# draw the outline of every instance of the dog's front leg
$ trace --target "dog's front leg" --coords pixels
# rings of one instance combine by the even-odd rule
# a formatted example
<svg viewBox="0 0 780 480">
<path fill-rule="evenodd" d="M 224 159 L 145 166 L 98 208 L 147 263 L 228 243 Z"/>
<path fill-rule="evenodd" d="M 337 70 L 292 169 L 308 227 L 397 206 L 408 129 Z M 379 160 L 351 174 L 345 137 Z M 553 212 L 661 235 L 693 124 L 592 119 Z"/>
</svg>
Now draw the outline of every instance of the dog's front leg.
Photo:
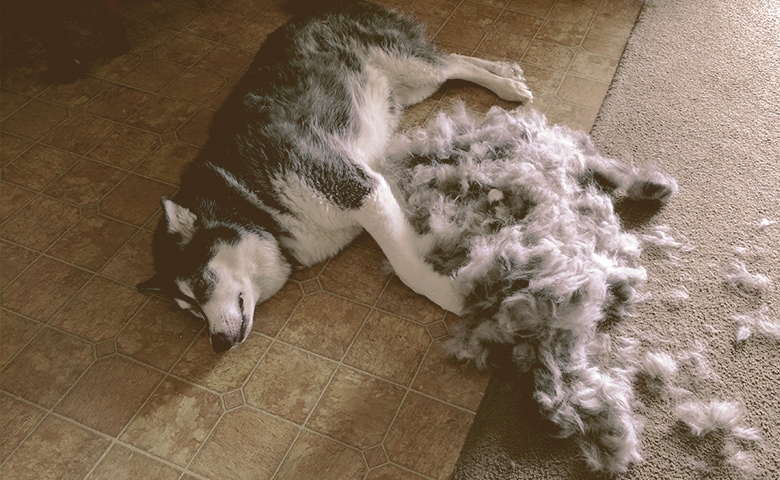
<svg viewBox="0 0 780 480">
<path fill-rule="evenodd" d="M 402 209 L 393 195 L 390 187 L 384 178 L 377 174 L 375 189 L 366 199 L 362 207 L 355 212 L 356 220 L 377 242 L 390 262 L 395 272 L 404 283 L 417 293 L 424 295 L 444 309 L 457 314 L 461 314 L 463 307 L 463 298 L 457 291 L 454 279 L 436 273 L 430 264 L 424 262 L 424 256 L 432 243 L 430 238 L 417 234 L 405 216 Z"/>
</svg>

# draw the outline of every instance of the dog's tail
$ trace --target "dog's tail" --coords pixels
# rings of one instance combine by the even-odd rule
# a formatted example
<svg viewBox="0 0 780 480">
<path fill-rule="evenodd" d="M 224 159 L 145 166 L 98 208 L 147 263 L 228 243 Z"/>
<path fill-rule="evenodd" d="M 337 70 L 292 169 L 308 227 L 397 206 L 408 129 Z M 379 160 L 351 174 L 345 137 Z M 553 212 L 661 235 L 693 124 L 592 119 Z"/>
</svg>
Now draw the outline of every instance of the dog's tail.
<svg viewBox="0 0 780 480">
<path fill-rule="evenodd" d="M 292 13 L 311 13 L 324 10 L 347 6 L 358 2 L 361 0 L 288 0 L 285 7 Z"/>
</svg>

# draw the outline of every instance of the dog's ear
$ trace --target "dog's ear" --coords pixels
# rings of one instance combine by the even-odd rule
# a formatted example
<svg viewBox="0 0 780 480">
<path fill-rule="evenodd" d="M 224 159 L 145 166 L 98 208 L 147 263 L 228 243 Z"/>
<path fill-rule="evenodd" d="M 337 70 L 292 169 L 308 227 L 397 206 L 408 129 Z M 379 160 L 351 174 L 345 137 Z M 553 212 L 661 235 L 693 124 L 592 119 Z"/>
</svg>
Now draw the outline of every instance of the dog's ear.
<svg viewBox="0 0 780 480">
<path fill-rule="evenodd" d="M 161 278 L 159 274 L 155 274 L 149 279 L 136 285 L 136 288 L 140 291 L 146 293 L 159 293 L 163 291 L 164 285 L 163 279 Z"/>
<path fill-rule="evenodd" d="M 195 225 L 197 218 L 190 210 L 177 204 L 166 197 L 162 197 L 162 204 L 165 214 L 166 227 L 168 233 L 176 233 L 182 236 L 181 244 L 184 245 L 190 242 L 196 230 Z"/>
</svg>

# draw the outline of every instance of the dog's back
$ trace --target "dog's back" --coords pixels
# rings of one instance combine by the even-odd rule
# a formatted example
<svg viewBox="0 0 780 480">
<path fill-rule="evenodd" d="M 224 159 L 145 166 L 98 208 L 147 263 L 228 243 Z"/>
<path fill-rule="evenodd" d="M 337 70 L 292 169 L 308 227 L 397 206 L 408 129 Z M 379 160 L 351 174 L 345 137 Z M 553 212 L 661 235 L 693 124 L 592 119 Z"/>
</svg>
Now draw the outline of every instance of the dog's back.
<svg viewBox="0 0 780 480">
<path fill-rule="evenodd" d="M 246 200 L 270 214 L 263 226 L 274 232 L 295 235 L 279 223 L 301 215 L 289 203 L 283 190 L 292 186 L 310 189 L 338 207 L 346 210 L 359 208 L 371 188 L 371 180 L 362 167 L 374 155 L 380 155 L 396 124 L 402 107 L 393 96 L 392 86 L 385 81 L 369 83 L 370 56 L 379 50 L 388 57 L 411 57 L 435 64 L 442 56 L 426 39 L 421 28 L 395 13 L 367 3 L 342 1 L 317 9 L 316 15 L 299 15 L 268 36 L 247 72 L 214 118 L 210 137 L 200 156 L 182 179 L 182 189 L 175 199 L 197 209 L 199 203 L 193 197 L 206 197 L 216 180 L 213 175 L 231 178 L 240 184 Z M 303 263 L 312 263 L 336 252 L 325 252 L 315 259 L 303 252 L 291 251 L 291 255 Z M 214 200 L 223 205 L 227 199 L 222 191 Z M 202 210 L 193 213 L 202 217 L 213 212 Z"/>
</svg>

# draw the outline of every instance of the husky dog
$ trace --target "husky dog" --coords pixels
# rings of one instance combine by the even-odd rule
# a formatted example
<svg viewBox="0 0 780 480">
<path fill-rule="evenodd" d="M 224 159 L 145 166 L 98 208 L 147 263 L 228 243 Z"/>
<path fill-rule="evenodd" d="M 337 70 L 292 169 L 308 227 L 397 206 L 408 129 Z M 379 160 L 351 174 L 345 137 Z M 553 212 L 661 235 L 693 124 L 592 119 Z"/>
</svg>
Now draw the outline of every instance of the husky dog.
<svg viewBox="0 0 780 480">
<path fill-rule="evenodd" d="M 364 229 L 376 240 L 403 283 L 446 309 L 459 314 L 463 302 L 452 279 L 437 273 L 422 259 L 433 243 L 430 238 L 417 234 L 405 217 L 386 179 L 375 170 L 397 125 L 403 108 L 426 99 L 448 79 L 462 79 L 488 88 L 506 101 L 527 102 L 532 99 L 518 66 L 441 52 L 426 38 L 423 27 L 394 12 L 368 3 L 331 0 L 300 8 L 305 11 L 268 36 L 248 70 L 214 118 L 208 142 L 181 178 L 181 187 L 174 199 L 162 198 L 164 214 L 152 240 L 156 275 L 138 286 L 142 291 L 155 291 L 172 298 L 179 306 L 207 320 L 213 349 L 221 353 L 244 341 L 251 330 L 255 305 L 273 296 L 287 281 L 293 264 L 312 265 L 335 255 Z"/>
</svg>

